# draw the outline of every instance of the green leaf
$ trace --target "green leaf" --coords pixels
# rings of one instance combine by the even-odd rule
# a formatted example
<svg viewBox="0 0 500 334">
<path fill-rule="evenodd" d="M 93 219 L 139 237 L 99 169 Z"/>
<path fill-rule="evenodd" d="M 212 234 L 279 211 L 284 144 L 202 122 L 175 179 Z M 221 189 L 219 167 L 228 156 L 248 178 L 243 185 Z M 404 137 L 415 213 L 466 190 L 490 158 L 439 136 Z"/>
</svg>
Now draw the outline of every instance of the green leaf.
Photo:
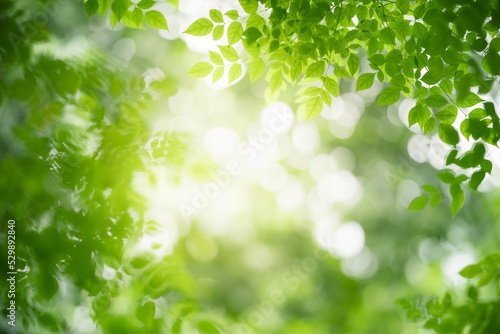
<svg viewBox="0 0 500 334">
<path fill-rule="evenodd" d="M 173 6 L 174 8 L 179 9 L 179 0 L 166 0 L 169 4 Z"/>
<path fill-rule="evenodd" d="M 213 63 L 217 65 L 224 65 L 222 57 L 217 53 L 212 51 L 209 51 L 210 58 Z"/>
<path fill-rule="evenodd" d="M 313 97 L 308 100 L 306 104 L 306 112 L 307 120 L 313 119 L 314 118 L 318 116 L 321 112 L 323 108 L 323 102 L 321 98 L 322 97 L 316 96 L 318 97 Z"/>
<path fill-rule="evenodd" d="M 221 52 L 222 56 L 226 59 L 231 62 L 235 62 L 239 60 L 239 57 L 236 51 L 233 47 L 229 46 L 222 46 L 218 45 L 219 49 Z"/>
<path fill-rule="evenodd" d="M 132 4 L 129 0 L 114 0 L 111 7 L 112 11 L 115 15 L 118 21 L 122 19 L 122 18 L 126 13 L 128 9 Z"/>
<path fill-rule="evenodd" d="M 422 105 L 417 105 L 411 109 L 408 116 L 408 122 L 410 127 L 415 124 L 418 123 L 421 129 L 424 127 L 425 122 L 429 119 L 431 114 L 429 109 L 426 106 Z"/>
<path fill-rule="evenodd" d="M 99 4 L 98 0 L 87 0 L 84 5 L 84 9 L 86 13 L 89 18 L 94 14 L 96 13 L 99 8 Z"/>
<path fill-rule="evenodd" d="M 213 22 L 208 19 L 204 18 L 200 18 L 191 24 L 184 33 L 186 33 L 195 36 L 204 36 L 209 35 L 213 28 Z"/>
<path fill-rule="evenodd" d="M 450 105 L 442 109 L 437 113 L 434 115 L 443 123 L 448 124 L 452 124 L 455 120 L 457 116 L 457 112 L 458 110 L 456 106 L 454 105 Z"/>
<path fill-rule="evenodd" d="M 233 21 L 229 26 L 227 31 L 228 43 L 230 45 L 232 45 L 240 41 L 243 33 L 243 28 L 241 23 L 237 21 Z"/>
<path fill-rule="evenodd" d="M 155 5 L 156 1 L 154 0 L 141 0 L 137 5 L 139 8 L 144 9 L 148 9 Z"/>
<path fill-rule="evenodd" d="M 245 12 L 249 14 L 255 14 L 258 8 L 258 1 L 256 0 L 239 0 L 239 2 Z"/>
<path fill-rule="evenodd" d="M 418 87 L 415 91 L 413 98 L 416 99 L 422 98 L 428 95 L 428 89 L 424 87 Z"/>
<path fill-rule="evenodd" d="M 478 286 L 481 287 L 485 286 L 498 276 L 498 270 L 489 270 L 481 276 L 478 282 Z"/>
<path fill-rule="evenodd" d="M 405 14 L 409 12 L 410 8 L 410 5 L 409 0 L 396 0 L 396 5 L 399 10 L 400 10 L 401 14 L 405 15 Z"/>
<path fill-rule="evenodd" d="M 168 25 L 164 15 L 159 12 L 154 10 L 149 10 L 151 11 L 146 12 L 145 17 L 146 21 L 151 27 L 159 29 L 163 29 L 168 30 Z"/>
<path fill-rule="evenodd" d="M 445 79 L 441 81 L 440 86 L 443 90 L 445 92 L 448 94 L 451 94 L 453 91 L 453 85 L 450 79 Z"/>
<path fill-rule="evenodd" d="M 320 95 L 324 103 L 330 107 L 331 107 L 332 103 L 332 98 L 330 94 L 326 91 L 325 90 L 321 90 Z"/>
<path fill-rule="evenodd" d="M 460 94 L 457 98 L 456 103 L 458 107 L 466 108 L 471 107 L 485 100 L 482 99 L 472 92 L 466 92 L 468 93 Z"/>
<path fill-rule="evenodd" d="M 356 91 L 360 91 L 365 90 L 371 88 L 371 87 L 373 84 L 375 76 L 375 73 L 365 73 L 361 75 L 360 75 L 357 80 L 356 83 Z"/>
<path fill-rule="evenodd" d="M 303 93 L 302 95 L 307 96 L 317 96 L 321 94 L 322 89 L 318 87 L 307 87 Z"/>
<path fill-rule="evenodd" d="M 200 334 L 220 334 L 221 332 L 219 330 L 212 321 L 204 320 L 198 322 L 197 327 Z"/>
<path fill-rule="evenodd" d="M 442 198 L 440 193 L 436 193 L 432 195 L 431 200 L 431 206 L 433 207 L 437 206 L 440 202 Z"/>
<path fill-rule="evenodd" d="M 249 72 L 250 80 L 252 83 L 263 75 L 265 71 L 266 65 L 265 67 L 265 62 L 259 57 L 255 57 L 257 58 L 253 58 L 249 65 Z"/>
<path fill-rule="evenodd" d="M 484 271 L 482 267 L 474 264 L 470 265 L 469 265 L 462 269 L 459 273 L 462 277 L 469 279 L 471 279 L 477 276 L 482 273 Z"/>
<path fill-rule="evenodd" d="M 212 37 L 214 41 L 218 40 L 223 36 L 224 32 L 224 26 L 222 25 L 217 25 L 219 26 L 215 26 L 212 32 Z"/>
<path fill-rule="evenodd" d="M 339 88 L 338 81 L 329 77 L 325 77 L 323 80 L 324 86 L 327 91 L 333 96 L 338 97 L 339 95 Z"/>
<path fill-rule="evenodd" d="M 139 306 L 136 310 L 136 315 L 139 320 L 147 326 L 149 326 L 153 323 L 155 314 L 155 303 L 151 301 L 147 302 L 142 306 Z"/>
<path fill-rule="evenodd" d="M 424 134 L 426 134 L 430 132 L 434 129 L 436 123 L 435 118 L 431 117 L 424 123 Z"/>
<path fill-rule="evenodd" d="M 188 73 L 194 77 L 199 78 L 205 77 L 211 73 L 213 69 L 213 65 L 209 63 L 205 62 L 199 62 L 192 67 Z"/>
<path fill-rule="evenodd" d="M 418 211 L 423 209 L 426 205 L 428 201 L 428 197 L 424 195 L 425 196 L 420 196 L 415 198 L 410 204 L 408 208 L 408 210 L 413 211 Z"/>
<path fill-rule="evenodd" d="M 143 12 L 140 8 L 136 8 L 132 11 L 128 11 L 122 20 L 124 24 L 125 25 L 132 28 L 140 28 L 142 25 L 143 16 Z"/>
<path fill-rule="evenodd" d="M 451 212 L 453 216 L 459 211 L 462 206 L 464 202 L 464 193 L 459 184 L 453 183 L 450 188 L 450 193 L 452 197 L 451 210 Z"/>
<path fill-rule="evenodd" d="M 457 132 L 454 127 L 448 124 L 442 123 L 439 125 L 438 132 L 439 136 L 442 141 L 447 144 L 455 146 L 455 145 L 459 143 L 459 137 Z"/>
<path fill-rule="evenodd" d="M 455 181 L 455 177 L 452 173 L 444 171 L 445 172 L 442 172 L 438 173 L 438 177 L 442 182 L 450 184 L 454 182 Z"/>
<path fill-rule="evenodd" d="M 426 100 L 425 101 L 428 106 L 432 108 L 438 108 L 443 106 L 447 104 L 447 100 L 441 95 L 433 94 L 426 98 Z"/>
<path fill-rule="evenodd" d="M 354 76 L 357 72 L 359 68 L 359 63 L 360 63 L 359 59 L 355 54 L 351 54 L 348 59 L 348 67 L 351 74 L 352 75 Z"/>
<path fill-rule="evenodd" d="M 277 72 L 273 74 L 270 80 L 270 86 L 271 92 L 275 92 L 277 90 L 281 87 L 283 81 L 282 78 L 282 73 L 281 71 L 277 71 Z"/>
<path fill-rule="evenodd" d="M 229 83 L 233 82 L 241 76 L 242 70 L 241 64 L 237 63 L 235 63 L 230 67 L 229 74 Z"/>
<path fill-rule="evenodd" d="M 212 21 L 216 23 L 223 23 L 223 16 L 219 9 L 211 9 L 209 13 L 209 15 Z"/>
<path fill-rule="evenodd" d="M 378 105 L 389 105 L 395 103 L 399 100 L 400 96 L 400 90 L 396 88 L 392 87 L 388 87 L 381 91 L 378 101 Z"/>
<path fill-rule="evenodd" d="M 99 4 L 99 8 L 98 10 L 101 17 L 110 9 L 111 5 L 111 0 L 98 0 Z"/>
<path fill-rule="evenodd" d="M 214 83 L 221 79 L 224 73 L 224 67 L 217 67 L 214 71 L 212 75 L 212 82 Z"/>
<path fill-rule="evenodd" d="M 430 184 L 427 184 L 423 186 L 422 185 L 422 189 L 427 192 L 430 193 L 434 193 L 438 192 L 438 190 L 435 186 Z"/>
<path fill-rule="evenodd" d="M 325 70 L 325 63 L 322 61 L 318 61 L 309 65 L 306 71 L 306 78 L 310 78 L 310 77 L 314 78 L 322 76 Z"/>
<path fill-rule="evenodd" d="M 224 14 L 230 18 L 230 19 L 234 20 L 238 19 L 239 15 L 237 10 L 231 10 L 227 12 Z"/>
<path fill-rule="evenodd" d="M 472 174 L 471 178 L 469 182 L 469 188 L 472 190 L 477 191 L 478 188 L 481 183 L 485 177 L 485 172 L 483 171 L 478 171 L 473 174 Z"/>
<path fill-rule="evenodd" d="M 446 50 L 448 51 L 443 52 L 441 56 L 444 62 L 450 65 L 458 65 L 462 63 L 464 61 L 458 51 L 450 50 Z"/>
</svg>

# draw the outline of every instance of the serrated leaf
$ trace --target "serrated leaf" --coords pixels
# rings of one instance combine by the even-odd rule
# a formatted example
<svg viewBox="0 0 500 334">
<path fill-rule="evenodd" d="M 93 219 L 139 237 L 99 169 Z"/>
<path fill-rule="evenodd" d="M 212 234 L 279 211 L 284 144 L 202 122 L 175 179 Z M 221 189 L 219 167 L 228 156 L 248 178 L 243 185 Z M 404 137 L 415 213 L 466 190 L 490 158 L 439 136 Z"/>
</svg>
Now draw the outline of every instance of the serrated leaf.
<svg viewBox="0 0 500 334">
<path fill-rule="evenodd" d="M 204 18 L 200 18 L 194 22 L 183 32 L 194 36 L 204 36 L 209 35 L 213 28 L 213 22 L 208 19 Z"/>
<path fill-rule="evenodd" d="M 230 45 L 232 45 L 240 41 L 243 33 L 243 28 L 241 23 L 237 21 L 233 21 L 229 26 L 227 31 L 228 43 Z"/>
<path fill-rule="evenodd" d="M 217 67 L 214 71 L 212 75 L 212 82 L 214 83 L 222 78 L 224 73 L 224 67 Z"/>
<path fill-rule="evenodd" d="M 408 210 L 413 211 L 418 211 L 423 209 L 426 205 L 428 201 L 428 197 L 426 196 L 420 196 L 413 199 L 408 208 Z"/>
<path fill-rule="evenodd" d="M 356 83 L 356 91 L 360 91 L 365 90 L 371 88 L 371 87 L 373 84 L 375 76 L 375 73 L 365 73 L 361 75 L 360 75 L 357 80 Z"/>
<path fill-rule="evenodd" d="M 217 53 L 212 51 L 209 51 L 209 55 L 212 62 L 217 65 L 224 65 L 222 57 Z"/>
<path fill-rule="evenodd" d="M 469 279 L 471 279 L 479 275 L 479 274 L 483 273 L 483 268 L 480 266 L 473 264 L 471 265 L 469 265 L 462 269 L 459 273 L 462 277 Z"/>
<path fill-rule="evenodd" d="M 223 23 L 223 16 L 219 9 L 212 9 L 209 11 L 209 15 L 212 21 L 216 23 Z"/>
<path fill-rule="evenodd" d="M 460 94 L 457 98 L 456 103 L 458 107 L 466 108 L 471 107 L 483 101 L 485 101 L 484 100 L 477 96 L 475 93 L 471 92 L 466 92 L 468 93 Z"/>
<path fill-rule="evenodd" d="M 213 69 L 213 65 L 209 63 L 205 62 L 199 62 L 192 67 L 188 73 L 194 77 L 199 78 L 205 77 L 211 73 Z"/>
<path fill-rule="evenodd" d="M 313 97 L 309 99 L 306 103 L 306 114 L 307 120 L 313 119 L 314 118 L 318 116 L 321 112 L 323 108 L 323 102 L 321 98 L 322 97 L 316 96 L 318 97 Z"/>
<path fill-rule="evenodd" d="M 445 143 L 453 146 L 459 143 L 459 137 L 457 132 L 454 127 L 448 124 L 442 123 L 439 126 L 438 130 L 438 134 L 441 140 Z"/>
<path fill-rule="evenodd" d="M 252 83 L 263 75 L 265 71 L 265 62 L 259 57 L 257 57 L 252 59 L 249 66 L 249 72 L 250 80 Z"/>
<path fill-rule="evenodd" d="M 235 62 L 239 60 L 239 57 L 236 51 L 233 47 L 229 46 L 218 46 L 221 53 L 224 58 L 231 62 Z"/>
<path fill-rule="evenodd" d="M 235 63 L 230 67 L 229 74 L 229 83 L 233 82 L 241 76 L 242 70 L 241 64 L 237 63 Z"/>
<path fill-rule="evenodd" d="M 396 103 L 399 99 L 401 93 L 399 89 L 392 87 L 386 87 L 380 94 L 378 100 L 378 105 L 388 105 Z"/>
</svg>

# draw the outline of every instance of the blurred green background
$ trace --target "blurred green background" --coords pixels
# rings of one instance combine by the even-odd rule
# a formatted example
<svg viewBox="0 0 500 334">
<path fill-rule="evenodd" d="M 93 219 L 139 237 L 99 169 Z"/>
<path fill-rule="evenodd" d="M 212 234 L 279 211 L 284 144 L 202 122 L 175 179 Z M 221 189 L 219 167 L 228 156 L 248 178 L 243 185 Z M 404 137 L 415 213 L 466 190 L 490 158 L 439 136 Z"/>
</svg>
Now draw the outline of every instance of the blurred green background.
<svg viewBox="0 0 500 334">
<path fill-rule="evenodd" d="M 315 120 L 307 122 L 296 120 L 295 88 L 283 93 L 279 101 L 266 106 L 264 80 L 251 84 L 246 76 L 229 86 L 192 78 L 185 74 L 215 46 L 211 40 L 181 34 L 191 22 L 213 8 L 232 9 L 233 1 L 180 1 L 178 10 L 166 3 L 154 5 L 167 17 L 170 32 L 150 28 L 132 29 L 119 24 L 113 29 L 107 16 L 86 18 L 81 1 L 1 1 L 0 152 L 1 280 L 6 283 L 8 269 L 6 249 L 7 220 L 16 220 L 17 326 L 13 329 L 2 315 L 1 330 L 6 333 L 156 333 L 433 333 L 407 319 L 398 299 L 420 304 L 419 296 L 442 296 L 449 290 L 456 300 L 466 302 L 467 281 L 457 274 L 465 266 L 498 249 L 499 225 L 498 165 L 478 194 L 467 194 L 465 207 L 452 219 L 447 195 L 438 206 L 415 213 L 406 211 L 410 201 L 420 194 L 420 184 L 439 184 L 435 171 L 442 168 L 447 149 L 439 141 L 407 128 L 408 104 L 385 108 L 375 104 L 381 85 L 355 95 L 351 80 L 341 81 L 341 96 Z M 481 288 L 479 299 L 492 300 L 496 294 L 496 286 Z M 2 282 L 1 307 L 6 316 L 8 286 Z"/>
</svg>

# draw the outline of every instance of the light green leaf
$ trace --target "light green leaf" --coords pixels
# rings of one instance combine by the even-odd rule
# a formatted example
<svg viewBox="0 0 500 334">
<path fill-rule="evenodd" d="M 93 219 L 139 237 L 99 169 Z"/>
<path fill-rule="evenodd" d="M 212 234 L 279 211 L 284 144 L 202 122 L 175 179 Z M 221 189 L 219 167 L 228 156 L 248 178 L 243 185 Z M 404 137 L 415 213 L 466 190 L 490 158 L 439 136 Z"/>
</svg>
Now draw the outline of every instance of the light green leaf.
<svg viewBox="0 0 500 334">
<path fill-rule="evenodd" d="M 453 85 L 450 79 L 445 79 L 441 81 L 440 86 L 443 90 L 445 92 L 448 94 L 451 94 L 453 90 Z"/>
<path fill-rule="evenodd" d="M 469 279 L 476 277 L 484 271 L 482 267 L 474 264 L 470 265 L 469 265 L 462 269 L 459 273 L 462 277 Z"/>
<path fill-rule="evenodd" d="M 124 25 L 125 25 L 132 28 L 140 28 L 142 25 L 143 16 L 143 12 L 140 8 L 136 8 L 132 11 L 128 11 L 122 20 Z"/>
<path fill-rule="evenodd" d="M 101 17 L 110 9 L 111 5 L 111 0 L 98 0 L 99 6 L 98 10 Z"/>
<path fill-rule="evenodd" d="M 361 75 L 360 75 L 357 80 L 356 83 L 356 91 L 360 91 L 368 89 L 372 86 L 374 81 L 375 75 L 375 73 L 365 73 Z"/>
<path fill-rule="evenodd" d="M 330 77 L 325 77 L 323 80 L 324 86 L 327 91 L 333 96 L 338 97 L 339 95 L 339 86 L 338 81 Z"/>
<path fill-rule="evenodd" d="M 249 14 L 255 14 L 258 8 L 258 1 L 256 0 L 239 0 L 239 2 L 245 12 Z"/>
<path fill-rule="evenodd" d="M 221 12 L 217 9 L 211 9 L 209 13 L 209 15 L 212 21 L 218 23 L 223 23 L 223 16 Z"/>
<path fill-rule="evenodd" d="M 146 12 L 145 17 L 146 21 L 151 27 L 159 29 L 163 29 L 168 30 L 168 25 L 164 15 L 159 12 L 154 10 L 149 10 L 151 11 Z"/>
<path fill-rule="evenodd" d="M 218 25 L 217 27 L 216 25 L 212 32 L 212 37 L 214 41 L 218 40 L 223 37 L 224 31 L 224 26 L 222 25 Z"/>
<path fill-rule="evenodd" d="M 139 8 L 144 9 L 148 9 L 155 5 L 156 1 L 154 0 L 141 0 L 137 5 Z"/>
<path fill-rule="evenodd" d="M 400 96 L 400 90 L 396 88 L 392 87 L 388 87 L 381 91 L 378 101 L 378 105 L 389 105 L 395 103 L 399 100 Z"/>
<path fill-rule="evenodd" d="M 318 116 L 321 112 L 323 108 L 323 102 L 321 98 L 322 97 L 316 96 L 318 97 L 313 97 L 308 100 L 306 104 L 306 112 L 307 120 L 313 119 L 314 118 Z"/>
<path fill-rule="evenodd" d="M 498 270 L 489 270 L 481 276 L 478 282 L 478 286 L 481 287 L 485 286 L 486 285 L 492 281 L 499 275 Z"/>
<path fill-rule="evenodd" d="M 192 67 L 188 73 L 194 77 L 199 78 L 205 77 L 211 73 L 213 69 L 213 65 L 209 63 L 205 62 L 199 62 Z"/>
<path fill-rule="evenodd" d="M 209 55 L 212 62 L 217 65 L 224 65 L 222 57 L 217 53 L 212 51 L 209 51 Z"/>
<path fill-rule="evenodd" d="M 485 101 L 484 100 L 477 96 L 475 93 L 471 92 L 466 92 L 468 93 L 460 94 L 457 98 L 456 103 L 459 107 L 466 108 L 471 107 L 483 101 Z"/>
<path fill-rule="evenodd" d="M 320 95 L 324 103 L 330 107 L 331 107 L 332 103 L 332 98 L 330 94 L 326 91 L 325 90 L 321 90 Z"/>
<path fill-rule="evenodd" d="M 204 36 L 209 35 L 213 28 L 213 22 L 205 18 L 200 18 L 191 24 L 184 33 L 186 33 L 195 36 Z"/>
<path fill-rule="evenodd" d="M 420 196 L 415 198 L 410 204 L 408 208 L 408 210 L 413 211 L 418 211 L 424 209 L 428 201 L 428 197 L 424 195 L 425 196 Z"/>
<path fill-rule="evenodd" d="M 317 61 L 319 62 L 315 62 L 309 65 L 306 71 L 306 78 L 308 78 L 313 77 L 311 78 L 319 77 L 324 74 L 325 68 L 325 63 L 322 61 Z"/>
<path fill-rule="evenodd" d="M 257 58 L 253 58 L 249 65 L 249 72 L 250 80 L 252 83 L 263 75 L 265 71 L 266 65 L 265 67 L 265 62 L 259 57 L 255 57 Z"/>
<path fill-rule="evenodd" d="M 237 79 L 241 76 L 242 70 L 241 64 L 237 63 L 235 63 L 230 67 L 229 74 L 229 83 L 231 83 Z"/>
<path fill-rule="evenodd" d="M 214 83 L 222 78 L 222 77 L 224 73 L 224 67 L 217 67 L 214 71 L 212 75 L 212 82 Z"/>
<path fill-rule="evenodd" d="M 218 45 L 219 49 L 221 52 L 222 56 L 226 59 L 231 62 L 235 62 L 239 60 L 239 57 L 236 51 L 233 47 L 229 46 L 222 46 Z"/>
<path fill-rule="evenodd" d="M 348 64 L 349 72 L 354 76 L 357 72 L 359 68 L 359 59 L 355 54 L 351 54 L 348 59 Z"/>
<path fill-rule="evenodd" d="M 273 92 L 277 90 L 281 87 L 283 81 L 282 76 L 282 72 L 280 71 L 278 71 L 272 75 L 270 81 L 270 86 L 271 92 Z"/>
<path fill-rule="evenodd" d="M 224 14 L 230 18 L 230 19 L 234 20 L 238 19 L 239 15 L 237 10 L 231 10 L 227 12 Z"/>
<path fill-rule="evenodd" d="M 229 25 L 227 33 L 228 39 L 228 45 L 232 45 L 240 41 L 243 33 L 243 28 L 240 22 L 236 21 L 234 21 Z"/>
</svg>

